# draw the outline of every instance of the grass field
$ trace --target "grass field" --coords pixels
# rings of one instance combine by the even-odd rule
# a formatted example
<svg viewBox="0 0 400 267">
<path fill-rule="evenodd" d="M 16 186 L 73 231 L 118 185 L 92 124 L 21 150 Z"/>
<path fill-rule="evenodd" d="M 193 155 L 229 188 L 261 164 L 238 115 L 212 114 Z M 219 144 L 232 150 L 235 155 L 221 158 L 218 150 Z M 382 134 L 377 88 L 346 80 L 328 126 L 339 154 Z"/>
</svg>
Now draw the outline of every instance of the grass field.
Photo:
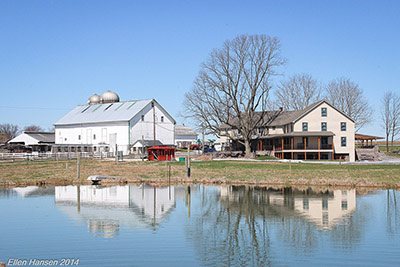
<svg viewBox="0 0 400 267">
<path fill-rule="evenodd" d="M 185 162 L 172 162 L 168 163 L 171 167 L 171 182 L 176 183 L 188 182 L 193 183 L 231 183 L 264 184 L 305 185 L 337 186 L 395 188 L 400 188 L 400 165 L 328 165 L 308 163 L 253 162 L 242 161 L 205 161 L 201 162 L 192 162 L 191 175 L 190 180 L 186 176 Z M 85 183 L 88 176 L 95 175 L 120 176 L 123 183 L 132 183 L 149 182 L 162 184 L 168 182 L 167 173 L 167 167 L 165 162 L 121 162 L 93 160 L 81 160 L 80 172 L 81 180 L 77 178 L 77 166 L 75 160 L 57 162 L 51 161 L 36 162 L 0 163 L 0 185 L 6 186 L 25 185 L 53 185 Z"/>
</svg>

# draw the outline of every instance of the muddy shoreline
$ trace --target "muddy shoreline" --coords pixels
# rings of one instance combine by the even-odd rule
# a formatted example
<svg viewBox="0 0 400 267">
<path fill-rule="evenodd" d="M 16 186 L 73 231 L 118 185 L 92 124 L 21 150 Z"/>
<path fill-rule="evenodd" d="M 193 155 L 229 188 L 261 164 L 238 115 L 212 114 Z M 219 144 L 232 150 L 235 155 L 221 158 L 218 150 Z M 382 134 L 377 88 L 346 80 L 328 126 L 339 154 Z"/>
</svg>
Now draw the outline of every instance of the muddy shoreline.
<svg viewBox="0 0 400 267">
<path fill-rule="evenodd" d="M 392 185 L 380 184 L 376 184 L 364 179 L 359 179 L 355 181 L 332 179 L 316 179 L 311 181 L 303 179 L 299 179 L 295 181 L 265 180 L 230 180 L 225 178 L 215 179 L 210 179 L 206 178 L 200 179 L 194 179 L 183 177 L 174 177 L 169 180 L 165 178 L 151 178 L 147 179 L 139 178 L 131 178 L 127 179 L 123 178 L 117 179 L 107 179 L 100 182 L 99 185 L 106 186 L 126 185 L 129 184 L 138 185 L 145 183 L 156 186 L 167 186 L 171 185 L 176 186 L 182 185 L 185 186 L 198 184 L 207 185 L 241 185 L 267 187 L 292 187 L 301 188 L 316 187 L 356 189 L 393 189 L 400 190 L 400 184 Z M 70 180 L 66 179 L 62 180 L 58 179 L 51 179 L 47 180 L 41 179 L 39 180 L 13 181 L 0 181 L 0 189 L 6 189 L 16 187 L 37 186 L 41 187 L 56 186 L 79 185 L 92 185 L 92 181 L 74 179 Z"/>
</svg>

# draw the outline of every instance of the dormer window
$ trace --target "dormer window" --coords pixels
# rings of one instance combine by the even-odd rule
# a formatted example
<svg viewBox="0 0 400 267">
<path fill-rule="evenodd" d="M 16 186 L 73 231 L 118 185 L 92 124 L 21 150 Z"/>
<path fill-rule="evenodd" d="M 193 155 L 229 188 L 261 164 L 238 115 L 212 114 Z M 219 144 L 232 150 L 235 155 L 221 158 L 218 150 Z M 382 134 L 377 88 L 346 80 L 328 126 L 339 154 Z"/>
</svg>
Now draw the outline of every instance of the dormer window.
<svg viewBox="0 0 400 267">
<path fill-rule="evenodd" d="M 327 117 L 327 108 L 321 108 L 321 116 L 323 117 Z"/>
</svg>

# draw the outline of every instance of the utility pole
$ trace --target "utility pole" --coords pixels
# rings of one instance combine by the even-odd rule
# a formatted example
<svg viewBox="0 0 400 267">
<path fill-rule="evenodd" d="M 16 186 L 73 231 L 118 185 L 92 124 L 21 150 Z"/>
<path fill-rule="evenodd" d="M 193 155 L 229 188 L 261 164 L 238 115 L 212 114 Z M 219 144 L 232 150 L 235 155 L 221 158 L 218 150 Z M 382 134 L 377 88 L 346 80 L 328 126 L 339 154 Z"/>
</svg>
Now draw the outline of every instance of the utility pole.
<svg viewBox="0 0 400 267">
<path fill-rule="evenodd" d="M 145 146 L 144 141 L 144 137 L 142 134 L 142 141 L 141 154 L 141 158 L 143 162 L 144 160 L 144 154 Z"/>
<path fill-rule="evenodd" d="M 154 138 L 153 143 L 154 147 L 156 144 L 156 124 L 155 119 L 156 117 L 155 112 L 155 108 L 154 101 L 152 102 L 153 114 L 153 134 L 154 132 L 153 140 Z"/>
</svg>

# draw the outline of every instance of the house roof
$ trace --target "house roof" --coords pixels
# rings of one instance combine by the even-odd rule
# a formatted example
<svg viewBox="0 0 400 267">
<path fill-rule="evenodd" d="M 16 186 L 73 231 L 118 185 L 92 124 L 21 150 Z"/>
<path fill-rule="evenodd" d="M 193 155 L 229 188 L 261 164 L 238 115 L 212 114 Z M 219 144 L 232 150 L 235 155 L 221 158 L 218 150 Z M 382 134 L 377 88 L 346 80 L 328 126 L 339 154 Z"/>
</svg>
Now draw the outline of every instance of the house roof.
<svg viewBox="0 0 400 267">
<path fill-rule="evenodd" d="M 329 131 L 306 131 L 304 132 L 293 132 L 281 134 L 271 134 L 264 137 L 264 136 L 261 138 L 266 138 L 266 139 L 270 138 L 289 137 L 312 137 L 317 136 L 321 137 L 326 136 L 335 136 L 335 134 L 333 132 Z M 258 136 L 257 138 L 259 138 Z"/>
<path fill-rule="evenodd" d="M 196 136 L 199 134 L 191 128 L 191 127 L 183 125 L 176 125 L 175 128 L 175 136 Z"/>
<path fill-rule="evenodd" d="M 153 101 L 157 103 L 162 110 L 175 122 L 174 120 L 162 106 L 158 104 L 158 102 L 153 99 L 143 100 L 129 101 L 110 103 L 90 105 L 79 105 L 73 109 L 55 123 L 54 125 L 65 125 L 76 124 L 91 123 L 108 122 L 125 121 L 129 121 Z"/>
<path fill-rule="evenodd" d="M 263 126 L 281 126 L 296 122 L 305 116 L 323 103 L 327 104 L 347 118 L 353 121 L 352 119 L 329 103 L 325 99 L 317 102 L 310 105 L 304 109 L 295 111 L 268 111 L 264 113 L 264 118 L 261 122 Z M 222 124 L 221 127 L 222 129 L 227 128 L 232 128 L 226 124 Z M 238 119 L 234 118 L 231 124 L 236 124 Z M 256 115 L 260 116 L 262 112 L 258 112 Z"/>
</svg>

